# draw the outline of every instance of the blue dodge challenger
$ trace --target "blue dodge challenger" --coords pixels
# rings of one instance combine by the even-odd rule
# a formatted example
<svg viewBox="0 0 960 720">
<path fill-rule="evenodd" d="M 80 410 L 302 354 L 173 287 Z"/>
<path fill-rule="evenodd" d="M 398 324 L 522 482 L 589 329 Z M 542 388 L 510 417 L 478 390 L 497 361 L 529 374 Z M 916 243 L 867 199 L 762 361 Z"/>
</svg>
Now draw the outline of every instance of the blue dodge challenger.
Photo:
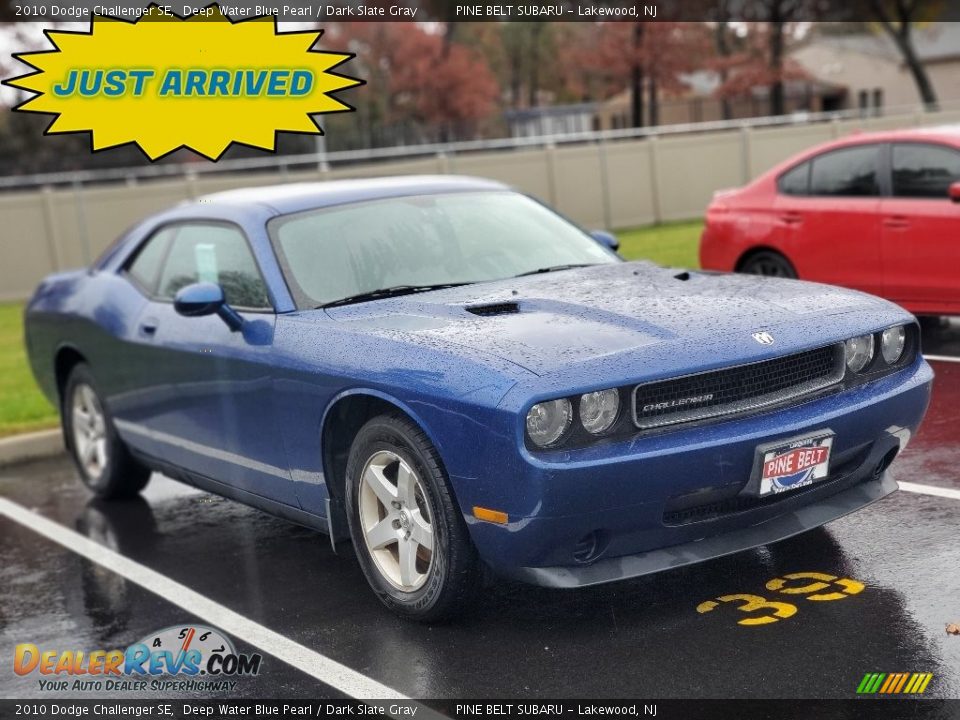
<svg viewBox="0 0 960 720">
<path fill-rule="evenodd" d="M 915 318 L 893 304 L 862 293 L 799 281 L 687 271 L 619 259 L 612 235 L 585 232 L 536 201 L 493 181 L 453 177 L 411 177 L 258 188 L 215 194 L 148 218 L 124 235 L 89 269 L 50 276 L 41 283 L 26 311 L 26 341 L 34 374 L 61 412 L 65 440 L 85 484 L 103 499 L 139 493 L 154 470 L 351 542 L 371 587 L 387 606 L 408 617 L 435 620 L 464 607 L 488 567 L 497 573 L 546 586 L 577 587 L 651 573 L 770 543 L 822 525 L 897 490 L 887 468 L 915 432 L 927 408 L 933 372 L 921 356 Z"/>
</svg>

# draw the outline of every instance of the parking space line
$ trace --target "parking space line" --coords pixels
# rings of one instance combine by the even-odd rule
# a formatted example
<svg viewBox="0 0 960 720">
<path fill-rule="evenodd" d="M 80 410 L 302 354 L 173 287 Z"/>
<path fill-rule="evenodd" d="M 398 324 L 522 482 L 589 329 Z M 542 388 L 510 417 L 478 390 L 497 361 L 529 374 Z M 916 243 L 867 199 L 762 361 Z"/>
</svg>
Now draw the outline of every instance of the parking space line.
<svg viewBox="0 0 960 720">
<path fill-rule="evenodd" d="M 216 602 L 180 583 L 109 549 L 43 516 L 5 498 L 0 497 L 0 514 L 36 533 L 156 594 L 171 603 L 281 660 L 287 664 L 325 684 L 356 699 L 411 701 L 408 697 L 338 662 L 304 646 Z"/>
<path fill-rule="evenodd" d="M 899 489 L 909 492 L 960 500 L 960 490 L 907 482 L 899 481 Z"/>
<path fill-rule="evenodd" d="M 938 355 L 924 354 L 924 358 L 929 361 L 952 362 L 956 363 L 960 363 L 960 357 Z"/>
</svg>

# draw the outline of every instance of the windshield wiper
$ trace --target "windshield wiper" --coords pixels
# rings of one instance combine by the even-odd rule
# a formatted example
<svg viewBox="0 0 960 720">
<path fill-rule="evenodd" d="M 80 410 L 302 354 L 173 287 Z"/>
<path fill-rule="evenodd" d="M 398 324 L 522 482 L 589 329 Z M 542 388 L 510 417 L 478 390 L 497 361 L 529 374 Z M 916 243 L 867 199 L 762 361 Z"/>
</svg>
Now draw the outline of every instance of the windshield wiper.
<svg viewBox="0 0 960 720">
<path fill-rule="evenodd" d="M 566 264 L 544 267 L 519 274 L 513 277 L 520 277 L 553 272 L 571 269 L 594 266 L 597 263 L 581 263 L 579 264 Z"/>
<path fill-rule="evenodd" d="M 398 285 L 374 290 L 349 296 L 328 302 L 318 306 L 314 309 L 321 309 L 362 302 L 424 292 L 474 284 L 470 282 L 457 282 L 428 285 Z"/>
</svg>

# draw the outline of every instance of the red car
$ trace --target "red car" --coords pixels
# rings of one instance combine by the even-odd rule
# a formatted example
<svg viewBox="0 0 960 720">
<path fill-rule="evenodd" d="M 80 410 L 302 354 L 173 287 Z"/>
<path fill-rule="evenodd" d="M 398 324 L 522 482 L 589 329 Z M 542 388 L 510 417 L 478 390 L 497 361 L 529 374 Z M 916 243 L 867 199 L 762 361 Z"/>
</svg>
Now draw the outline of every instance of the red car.
<svg viewBox="0 0 960 720">
<path fill-rule="evenodd" d="M 709 207 L 699 249 L 702 268 L 812 280 L 858 289 L 893 300 L 914 313 L 925 315 L 960 314 L 960 126 L 854 135 L 813 148 L 772 169 L 741 189 L 717 192 Z"/>
</svg>

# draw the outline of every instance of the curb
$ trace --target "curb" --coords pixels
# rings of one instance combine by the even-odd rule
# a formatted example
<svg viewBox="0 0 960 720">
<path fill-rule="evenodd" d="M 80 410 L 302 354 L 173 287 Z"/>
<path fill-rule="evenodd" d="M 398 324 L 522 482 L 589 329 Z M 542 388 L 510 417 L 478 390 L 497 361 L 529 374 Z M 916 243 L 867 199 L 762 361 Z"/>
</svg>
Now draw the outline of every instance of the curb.
<svg viewBox="0 0 960 720">
<path fill-rule="evenodd" d="M 0 467 L 11 465 L 22 462 L 55 456 L 65 451 L 61 429 L 44 430 L 0 439 Z"/>
</svg>

